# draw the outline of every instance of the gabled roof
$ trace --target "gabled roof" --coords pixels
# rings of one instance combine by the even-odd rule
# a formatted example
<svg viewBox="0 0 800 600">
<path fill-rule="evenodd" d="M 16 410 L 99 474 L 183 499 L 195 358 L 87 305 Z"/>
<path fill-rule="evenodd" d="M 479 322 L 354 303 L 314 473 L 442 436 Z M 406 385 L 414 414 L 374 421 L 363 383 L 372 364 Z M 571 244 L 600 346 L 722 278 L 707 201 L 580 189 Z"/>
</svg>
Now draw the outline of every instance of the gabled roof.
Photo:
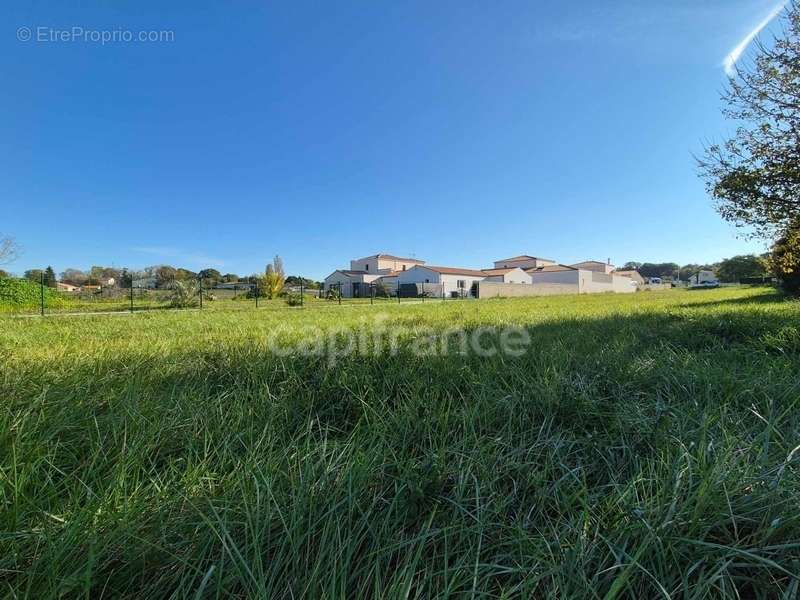
<svg viewBox="0 0 800 600">
<path fill-rule="evenodd" d="M 356 277 L 367 274 L 373 275 L 376 273 L 371 273 L 366 271 L 356 270 L 348 270 L 338 269 L 327 276 L 329 277 L 334 274 L 339 273 L 343 274 L 348 277 Z"/>
<path fill-rule="evenodd" d="M 601 261 L 591 260 L 584 260 L 586 261 L 581 261 L 573 264 L 574 267 L 574 265 L 583 264 L 597 264 L 607 266 L 609 263 Z"/>
<path fill-rule="evenodd" d="M 560 264 L 550 265 L 536 268 L 525 269 L 526 272 L 530 274 L 542 272 L 574 271 L 579 269 L 572 266 Z"/>
<path fill-rule="evenodd" d="M 365 260 L 373 258 L 378 259 L 382 259 L 399 261 L 408 262 L 419 264 L 423 264 L 426 262 L 424 261 L 413 258 L 408 258 L 400 257 L 388 254 L 379 253 L 379 254 L 367 256 L 356 260 Z"/>
<path fill-rule="evenodd" d="M 528 255 L 521 255 L 513 257 L 501 259 L 494 262 L 511 262 L 527 260 L 535 259 L 536 260 L 541 260 L 552 261 L 550 259 Z"/>
<path fill-rule="evenodd" d="M 489 276 L 496 275 L 503 275 L 509 272 L 519 268 L 520 267 L 508 267 L 506 268 L 502 268 L 482 269 L 481 271 L 485 274 Z"/>
<path fill-rule="evenodd" d="M 421 268 L 425 268 L 441 274 L 459 275 L 463 275 L 479 277 L 485 277 L 486 273 L 482 271 L 470 269 L 450 267 L 446 267 L 425 265 L 425 266 Z"/>
</svg>

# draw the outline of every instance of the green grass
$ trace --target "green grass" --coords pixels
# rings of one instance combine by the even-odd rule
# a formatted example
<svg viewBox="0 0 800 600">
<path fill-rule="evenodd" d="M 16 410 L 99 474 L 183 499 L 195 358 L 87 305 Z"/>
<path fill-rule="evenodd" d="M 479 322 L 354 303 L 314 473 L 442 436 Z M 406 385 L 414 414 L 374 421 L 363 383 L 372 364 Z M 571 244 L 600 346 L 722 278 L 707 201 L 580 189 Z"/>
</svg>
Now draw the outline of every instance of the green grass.
<svg viewBox="0 0 800 600">
<path fill-rule="evenodd" d="M 65 597 L 456 598 L 796 598 L 800 563 L 800 304 L 767 289 L 716 290 L 369 306 L 316 305 L 313 309 L 186 312 L 160 311 L 130 315 L 0 320 L 0 588 L 6 597 Z M 265 340 L 278 328 L 292 341 L 318 336 L 310 328 L 368 328 L 375 314 L 406 328 L 397 352 L 344 357 L 332 368 L 322 357 L 271 354 Z M 534 342 L 523 357 L 457 355 L 421 358 L 411 351 L 426 327 L 526 326 Z"/>
</svg>

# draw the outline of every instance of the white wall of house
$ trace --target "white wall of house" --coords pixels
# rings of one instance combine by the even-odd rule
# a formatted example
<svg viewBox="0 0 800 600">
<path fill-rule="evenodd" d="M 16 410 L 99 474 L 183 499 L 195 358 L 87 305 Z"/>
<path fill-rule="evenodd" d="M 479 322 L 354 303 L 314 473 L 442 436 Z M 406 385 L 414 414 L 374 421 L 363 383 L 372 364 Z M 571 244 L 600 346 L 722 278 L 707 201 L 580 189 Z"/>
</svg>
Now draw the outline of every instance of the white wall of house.
<svg viewBox="0 0 800 600">
<path fill-rule="evenodd" d="M 400 285 L 414 283 L 440 283 L 440 274 L 437 272 L 420 265 L 416 265 L 398 274 L 397 278 L 400 284 Z"/>
<path fill-rule="evenodd" d="M 468 295 L 472 286 L 473 282 L 485 279 L 485 277 L 462 274 L 443 274 L 432 270 L 426 267 L 417 265 L 398 275 L 398 279 L 401 285 L 408 283 L 437 283 L 443 285 L 445 295 L 449 297 L 453 291 L 458 292 L 462 290 L 464 295 Z"/>
<path fill-rule="evenodd" d="M 580 284 L 580 270 L 564 270 L 562 271 L 552 271 L 534 272 L 530 273 L 533 285 L 540 283 L 571 284 L 576 285 Z"/>
<path fill-rule="evenodd" d="M 616 275 L 611 274 L 613 279 L 612 288 L 615 293 L 635 293 L 639 287 L 637 282 L 633 278 L 625 276 Z"/>
<path fill-rule="evenodd" d="M 580 269 L 605 273 L 609 274 L 616 268 L 612 265 L 607 263 L 603 263 L 598 261 L 585 261 L 577 263 L 570 265 L 571 266 Z"/>
<path fill-rule="evenodd" d="M 410 261 L 406 261 L 373 256 L 350 261 L 350 270 L 359 271 L 366 271 L 372 273 L 386 273 L 392 271 L 400 271 L 407 270 L 420 263 Z"/>
<path fill-rule="evenodd" d="M 380 277 L 379 273 L 369 274 L 348 275 L 340 271 L 336 271 L 324 279 L 324 291 L 328 291 L 332 287 L 340 287 L 343 297 L 353 297 L 353 284 L 364 283 L 371 283 Z"/>
<path fill-rule="evenodd" d="M 511 283 L 530 284 L 532 281 L 530 275 L 520 268 L 517 267 L 505 274 L 494 275 L 490 275 L 485 278 L 485 281 Z"/>
</svg>

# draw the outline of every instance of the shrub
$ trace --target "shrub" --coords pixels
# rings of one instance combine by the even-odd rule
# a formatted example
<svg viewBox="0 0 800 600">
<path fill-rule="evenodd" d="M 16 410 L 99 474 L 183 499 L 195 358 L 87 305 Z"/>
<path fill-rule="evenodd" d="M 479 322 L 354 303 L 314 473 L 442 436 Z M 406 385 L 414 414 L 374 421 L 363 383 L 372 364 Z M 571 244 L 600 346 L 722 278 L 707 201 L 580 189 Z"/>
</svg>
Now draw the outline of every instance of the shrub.
<svg viewBox="0 0 800 600">
<path fill-rule="evenodd" d="M 170 285 L 170 294 L 169 298 L 171 306 L 175 308 L 187 308 L 197 306 L 199 302 L 197 287 L 191 282 L 187 282 L 176 280 Z"/>
<path fill-rule="evenodd" d="M 286 294 L 285 298 L 286 302 L 289 306 L 300 306 L 303 304 L 303 300 L 301 294 L 297 292 L 291 292 Z"/>
</svg>

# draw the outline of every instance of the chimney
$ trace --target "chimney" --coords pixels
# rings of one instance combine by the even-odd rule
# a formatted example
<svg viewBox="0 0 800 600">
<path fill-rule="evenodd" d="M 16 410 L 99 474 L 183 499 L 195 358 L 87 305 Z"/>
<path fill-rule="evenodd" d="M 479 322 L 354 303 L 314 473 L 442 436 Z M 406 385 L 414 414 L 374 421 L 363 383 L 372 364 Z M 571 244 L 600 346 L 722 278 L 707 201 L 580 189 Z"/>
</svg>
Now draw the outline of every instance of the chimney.
<svg viewBox="0 0 800 600">
<path fill-rule="evenodd" d="M 610 256 L 607 260 L 607 264 L 610 266 L 611 265 L 611 261 Z"/>
</svg>

